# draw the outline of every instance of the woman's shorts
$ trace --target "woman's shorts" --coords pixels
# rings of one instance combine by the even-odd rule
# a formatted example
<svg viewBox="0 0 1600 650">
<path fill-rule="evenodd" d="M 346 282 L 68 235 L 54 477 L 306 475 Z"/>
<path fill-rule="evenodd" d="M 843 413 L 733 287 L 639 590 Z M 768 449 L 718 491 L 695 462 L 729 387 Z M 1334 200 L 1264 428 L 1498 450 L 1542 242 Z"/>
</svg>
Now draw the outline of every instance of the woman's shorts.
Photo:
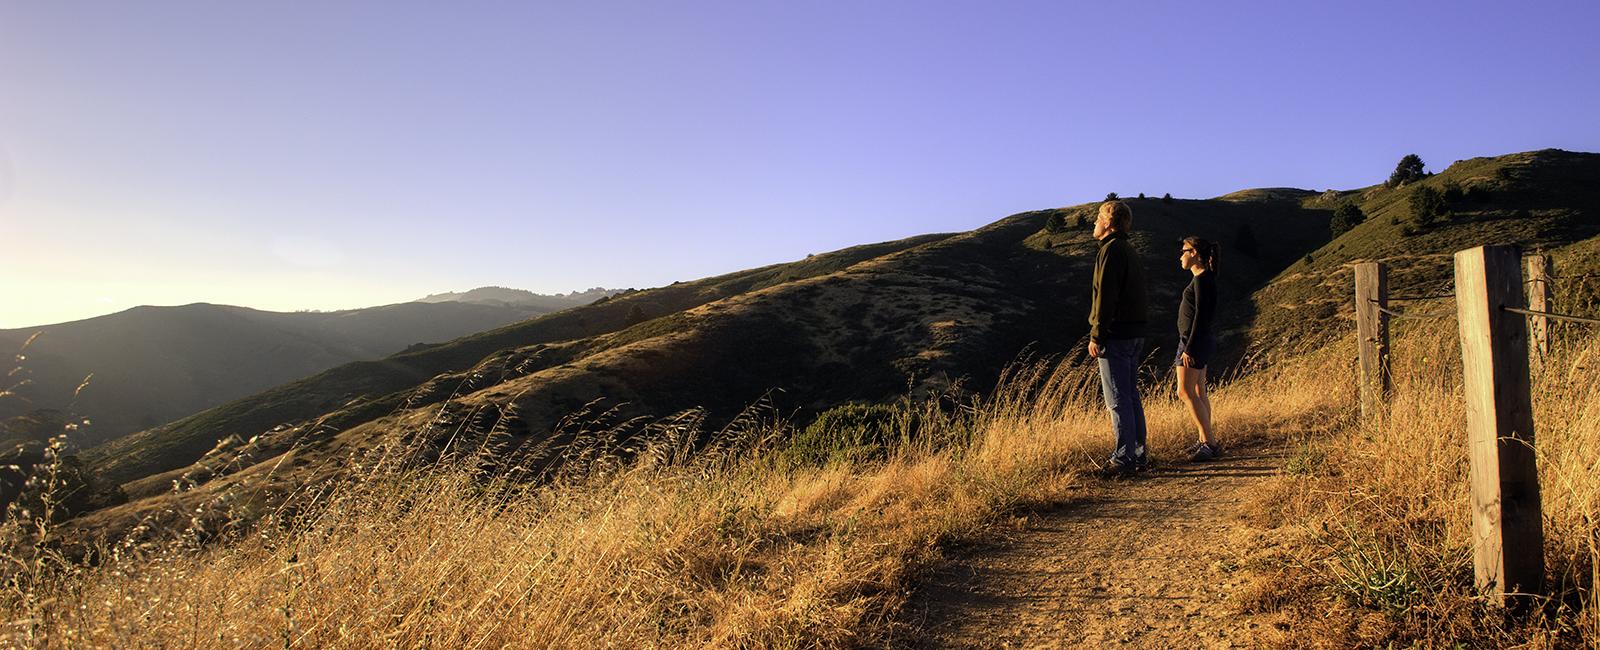
<svg viewBox="0 0 1600 650">
<path fill-rule="evenodd" d="M 1209 337 L 1203 337 L 1196 341 L 1191 342 L 1187 337 L 1180 336 L 1177 347 L 1173 365 L 1178 366 L 1183 365 L 1182 355 L 1186 352 L 1190 355 L 1192 363 L 1185 367 L 1196 369 L 1207 369 L 1215 348 L 1215 342 Z"/>
</svg>

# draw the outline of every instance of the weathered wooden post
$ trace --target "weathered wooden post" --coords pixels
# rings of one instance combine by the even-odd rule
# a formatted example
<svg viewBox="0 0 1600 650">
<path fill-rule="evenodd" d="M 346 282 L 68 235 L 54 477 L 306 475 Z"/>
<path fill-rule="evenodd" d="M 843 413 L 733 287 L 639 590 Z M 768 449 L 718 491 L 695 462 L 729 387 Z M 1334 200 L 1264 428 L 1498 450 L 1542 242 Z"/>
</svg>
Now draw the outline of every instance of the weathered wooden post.
<svg viewBox="0 0 1600 650">
<path fill-rule="evenodd" d="M 1377 414 L 1391 387 L 1389 355 L 1389 316 L 1379 309 L 1388 307 L 1387 266 L 1380 262 L 1355 264 L 1355 296 L 1359 346 L 1361 416 L 1365 419 Z"/>
<path fill-rule="evenodd" d="M 1527 257 L 1528 284 L 1527 301 L 1529 310 L 1545 312 L 1551 312 L 1552 294 L 1550 279 L 1552 269 L 1550 257 L 1542 254 Z M 1529 333 L 1531 371 L 1536 375 L 1542 372 L 1545 360 L 1549 352 L 1549 320 L 1543 316 L 1530 316 L 1527 321 Z"/>
<path fill-rule="evenodd" d="M 1529 379 L 1527 328 L 1523 315 L 1504 311 L 1502 307 L 1520 308 L 1523 297 L 1519 252 L 1515 246 L 1485 246 L 1455 253 L 1456 295 L 1465 379 L 1473 522 L 1475 572 L 1478 588 L 1503 605 L 1507 595 L 1538 593 L 1542 588 L 1544 568 L 1541 502 L 1535 462 L 1533 419 Z"/>
</svg>

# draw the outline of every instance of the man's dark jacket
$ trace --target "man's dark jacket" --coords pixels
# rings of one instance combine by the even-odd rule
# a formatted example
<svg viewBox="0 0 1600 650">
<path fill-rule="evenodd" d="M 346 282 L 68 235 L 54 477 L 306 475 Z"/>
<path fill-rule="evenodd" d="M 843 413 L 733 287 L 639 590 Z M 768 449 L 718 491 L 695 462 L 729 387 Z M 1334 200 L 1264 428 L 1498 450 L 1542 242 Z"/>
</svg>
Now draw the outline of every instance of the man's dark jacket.
<svg viewBox="0 0 1600 650">
<path fill-rule="evenodd" d="M 1147 320 L 1146 289 L 1142 265 L 1136 252 L 1124 233 L 1114 232 L 1101 241 L 1094 269 L 1092 302 L 1089 314 L 1090 340 L 1097 343 L 1107 340 L 1140 338 L 1144 336 Z"/>
</svg>

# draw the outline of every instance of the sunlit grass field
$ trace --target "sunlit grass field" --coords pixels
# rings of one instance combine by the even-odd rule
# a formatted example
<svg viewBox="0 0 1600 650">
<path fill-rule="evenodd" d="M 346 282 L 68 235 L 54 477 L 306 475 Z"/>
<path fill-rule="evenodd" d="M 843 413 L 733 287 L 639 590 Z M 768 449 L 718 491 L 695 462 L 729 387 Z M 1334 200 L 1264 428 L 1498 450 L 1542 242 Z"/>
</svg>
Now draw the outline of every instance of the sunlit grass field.
<svg viewBox="0 0 1600 650">
<path fill-rule="evenodd" d="M 1067 498 L 1108 452 L 1111 437 L 1092 367 L 1042 362 L 1017 365 L 992 396 L 900 405 L 872 431 L 811 431 L 809 439 L 757 408 L 723 432 L 700 431 L 693 415 L 662 421 L 647 437 L 617 441 L 602 427 L 583 430 L 561 464 L 518 472 L 471 448 L 449 450 L 437 462 L 419 463 L 403 430 L 389 444 L 350 461 L 343 480 L 309 488 L 263 521 L 229 521 L 225 498 L 192 505 L 188 527 L 147 529 L 96 550 L 89 566 L 52 551 L 50 517 L 14 509 L 5 525 L 4 639 L 13 645 L 61 647 L 826 647 L 895 644 L 911 635 L 899 614 L 913 586 L 951 544 L 985 539 L 1025 508 Z M 1456 333 L 1450 323 L 1401 329 L 1395 340 L 1395 390 L 1387 416 L 1363 424 L 1355 414 L 1354 338 L 1225 381 L 1213 391 L 1217 431 L 1230 446 L 1283 448 L 1284 472 L 1252 496 L 1272 544 L 1241 550 L 1255 585 L 1248 597 L 1223 605 L 1240 614 L 1293 614 L 1272 643 L 1288 646 L 1483 645 L 1594 646 L 1600 635 L 1594 592 L 1600 491 L 1600 394 L 1588 376 L 1600 362 L 1599 336 L 1572 329 L 1534 386 L 1552 599 L 1544 617 L 1507 624 L 1472 594 L 1464 423 Z M 1194 437 L 1187 413 L 1167 383 L 1146 388 L 1150 435 L 1157 461 L 1173 462 Z"/>
<path fill-rule="evenodd" d="M 1332 647 L 1405 645 L 1452 646 L 1594 647 L 1600 644 L 1600 604 L 1594 592 L 1600 543 L 1600 389 L 1592 377 L 1600 361 L 1600 335 L 1576 327 L 1558 325 L 1557 343 L 1544 371 L 1532 377 L 1538 469 L 1542 491 L 1548 598 L 1528 617 L 1508 620 L 1473 590 L 1468 452 L 1458 333 L 1453 319 L 1403 326 L 1393 342 L 1394 393 L 1384 414 L 1366 423 L 1353 419 L 1331 436 L 1291 444 L 1285 474 L 1255 498 L 1278 525 L 1281 546 L 1257 556 L 1257 593 L 1241 609 L 1297 612 L 1294 645 Z"/>
</svg>

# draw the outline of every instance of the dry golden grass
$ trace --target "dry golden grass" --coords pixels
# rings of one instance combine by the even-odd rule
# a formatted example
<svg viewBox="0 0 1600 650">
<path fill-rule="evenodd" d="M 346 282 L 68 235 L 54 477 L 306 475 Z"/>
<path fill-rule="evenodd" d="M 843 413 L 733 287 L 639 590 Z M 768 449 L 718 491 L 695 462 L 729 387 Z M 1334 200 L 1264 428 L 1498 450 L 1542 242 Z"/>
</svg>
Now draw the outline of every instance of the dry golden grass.
<svg viewBox="0 0 1600 650">
<path fill-rule="evenodd" d="M 1600 389 L 1592 378 L 1600 336 L 1577 329 L 1566 330 L 1545 371 L 1533 381 L 1537 450 L 1543 502 L 1549 601 L 1535 617 L 1510 622 L 1476 595 L 1473 585 L 1465 413 L 1458 334 L 1452 319 L 1402 327 L 1393 340 L 1394 391 L 1385 414 L 1367 423 L 1350 417 L 1330 435 L 1292 446 L 1285 477 L 1256 499 L 1280 524 L 1278 546 L 1257 555 L 1257 594 L 1242 604 L 1246 609 L 1295 611 L 1289 644 L 1296 647 L 1506 647 L 1595 647 L 1600 641 L 1595 586 L 1597 559 L 1596 522 L 1600 516 Z"/>
<path fill-rule="evenodd" d="M 629 461 L 599 455 L 535 487 L 482 477 L 473 457 L 405 470 L 396 453 L 362 465 L 359 477 L 311 498 L 235 538 L 210 540 L 196 530 L 107 549 L 100 565 L 89 569 L 55 561 L 56 572 L 13 573 L 7 598 L 8 640 L 21 646 L 240 646 L 346 647 L 393 646 L 468 647 L 774 647 L 846 645 L 887 639 L 909 576 L 934 557 L 942 541 L 976 534 L 1017 502 L 1054 493 L 1089 454 L 1100 454 L 1102 418 L 1086 399 L 1065 394 L 1083 385 L 1083 372 L 1048 373 L 1036 366 L 1007 395 L 976 411 L 927 412 L 928 431 L 883 462 L 787 467 L 769 444 L 686 453 L 682 442 L 697 432 L 667 431 Z M 739 438 L 760 441 L 777 431 L 755 429 Z M 195 529 L 217 525 L 198 512 Z M 1033 400 L 1055 402 L 1050 409 L 1035 409 Z"/>
<path fill-rule="evenodd" d="M 1020 366 L 990 400 L 951 411 L 926 406 L 923 432 L 882 460 L 796 466 L 779 453 L 785 424 L 747 420 L 738 443 L 688 454 L 684 442 L 700 432 L 665 427 L 626 461 L 608 454 L 586 459 L 544 482 L 520 483 L 486 476 L 472 454 L 423 467 L 367 462 L 354 478 L 234 535 L 189 530 L 108 549 L 98 566 L 80 567 L 28 549 L 26 531 L 12 530 L 14 565 L 45 568 L 10 572 L 3 603 L 7 643 L 24 646 L 545 647 L 828 647 L 891 644 L 907 637 L 897 615 L 911 585 L 949 543 L 981 537 L 1021 506 L 1058 500 L 1107 453 L 1111 437 L 1090 368 Z M 1470 593 L 1461 401 L 1453 331 L 1420 329 L 1397 338 L 1396 391 L 1389 417 L 1363 425 L 1354 415 L 1353 346 L 1348 340 L 1245 375 L 1214 390 L 1216 430 L 1232 446 L 1253 438 L 1289 448 L 1285 475 L 1261 500 L 1279 538 L 1248 567 L 1260 575 L 1258 596 L 1237 605 L 1248 609 L 1314 611 L 1288 636 L 1296 644 L 1329 646 L 1467 642 L 1554 644 L 1594 643 L 1595 510 L 1600 504 L 1600 397 L 1582 373 L 1546 373 L 1536 387 L 1552 576 L 1570 608 L 1536 625 L 1507 629 L 1488 624 Z M 1151 443 L 1158 457 L 1171 457 L 1195 437 L 1186 412 L 1166 384 L 1146 395 Z M 1551 364 L 1563 368 L 1596 363 L 1593 338 Z"/>
</svg>

